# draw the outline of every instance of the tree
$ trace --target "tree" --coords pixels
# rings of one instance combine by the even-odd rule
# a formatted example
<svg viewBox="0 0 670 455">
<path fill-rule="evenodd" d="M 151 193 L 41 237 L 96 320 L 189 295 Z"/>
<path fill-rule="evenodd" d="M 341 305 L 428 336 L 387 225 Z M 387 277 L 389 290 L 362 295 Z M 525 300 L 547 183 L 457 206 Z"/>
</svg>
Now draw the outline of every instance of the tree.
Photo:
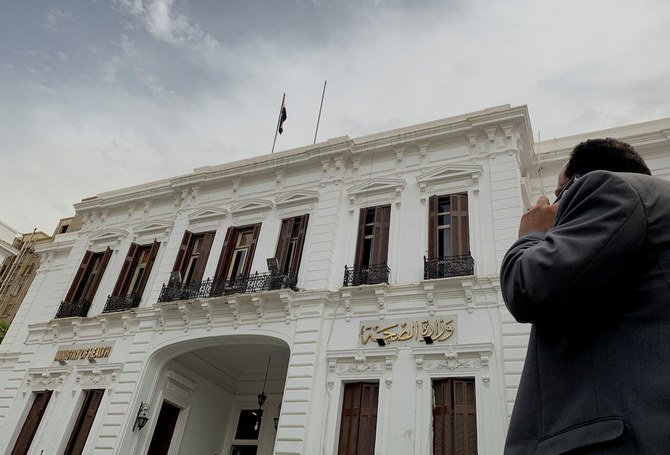
<svg viewBox="0 0 670 455">
<path fill-rule="evenodd" d="M 8 329 L 9 325 L 4 321 L 0 321 L 0 343 L 1 343 Z"/>
</svg>

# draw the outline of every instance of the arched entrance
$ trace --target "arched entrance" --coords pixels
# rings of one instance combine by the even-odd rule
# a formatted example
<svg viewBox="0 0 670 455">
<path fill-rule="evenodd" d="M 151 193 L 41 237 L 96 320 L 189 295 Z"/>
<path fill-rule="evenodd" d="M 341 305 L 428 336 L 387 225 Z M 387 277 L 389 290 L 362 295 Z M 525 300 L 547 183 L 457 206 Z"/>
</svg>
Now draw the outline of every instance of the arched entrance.
<svg viewBox="0 0 670 455">
<path fill-rule="evenodd" d="M 181 342 L 162 349 L 155 358 L 163 366 L 158 368 L 151 404 L 150 419 L 139 445 L 139 453 L 154 455 L 175 454 L 272 455 L 276 434 L 275 419 L 278 420 L 290 354 L 288 346 L 279 339 L 263 336 L 239 335 Z"/>
</svg>

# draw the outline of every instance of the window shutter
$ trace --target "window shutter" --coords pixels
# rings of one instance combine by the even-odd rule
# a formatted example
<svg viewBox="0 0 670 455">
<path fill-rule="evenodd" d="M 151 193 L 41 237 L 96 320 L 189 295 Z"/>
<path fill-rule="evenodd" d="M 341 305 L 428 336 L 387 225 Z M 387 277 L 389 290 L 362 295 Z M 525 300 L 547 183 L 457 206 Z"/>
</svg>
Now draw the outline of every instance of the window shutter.
<svg viewBox="0 0 670 455">
<path fill-rule="evenodd" d="M 100 389 L 96 389 L 87 391 L 85 400 L 65 451 L 65 455 L 79 455 L 82 453 L 96 414 L 103 396 L 104 390 Z"/>
<path fill-rule="evenodd" d="M 108 246 L 103 255 L 100 263 L 99 270 L 92 283 L 86 295 L 82 296 L 83 299 L 88 302 L 92 302 L 103 276 L 106 268 L 112 255 L 112 251 Z"/>
<path fill-rule="evenodd" d="M 293 267 L 291 271 L 297 274 L 299 270 L 306 234 L 307 227 L 309 218 L 309 214 L 305 214 L 300 217 L 300 224 L 294 257 Z"/>
<path fill-rule="evenodd" d="M 452 255 L 456 256 L 463 255 L 468 255 L 470 251 L 469 246 L 468 202 L 467 194 L 456 194 L 450 196 L 451 212 L 451 233 Z"/>
<path fill-rule="evenodd" d="M 173 269 L 173 271 L 179 271 L 183 277 L 185 270 L 186 263 L 188 259 L 188 251 L 191 241 L 193 234 L 187 230 L 184 234 L 175 262 Z"/>
<path fill-rule="evenodd" d="M 253 231 L 251 244 L 249 247 L 247 259 L 243 271 L 243 275 L 248 276 L 250 273 L 255 251 L 258 238 L 260 231 L 261 225 L 260 223 L 253 226 Z"/>
<path fill-rule="evenodd" d="M 77 292 L 81 286 L 83 280 L 86 275 L 86 271 L 90 265 L 92 257 L 94 256 L 94 253 L 90 251 L 86 251 L 86 252 L 78 270 L 75 275 L 75 277 L 67 294 L 65 300 L 65 302 L 73 303 L 77 297 Z"/>
<path fill-rule="evenodd" d="M 373 260 L 371 265 L 383 265 L 387 264 L 387 260 L 389 236 L 390 214 L 391 207 L 388 206 L 375 207 L 375 212 L 373 246 Z"/>
<path fill-rule="evenodd" d="M 296 218 L 283 219 L 281 228 L 275 255 L 278 265 L 279 271 L 282 273 L 286 273 L 286 262 L 289 245 L 293 228 Z"/>
<path fill-rule="evenodd" d="M 360 211 L 359 215 L 358 236 L 356 248 L 356 254 L 354 268 L 359 269 L 364 262 L 363 255 L 364 251 L 365 233 L 365 227 L 366 213 L 368 209 L 362 208 Z"/>
<path fill-rule="evenodd" d="M 112 296 L 116 297 L 124 294 L 127 290 L 129 283 L 138 260 L 138 255 L 139 245 L 135 243 L 131 243 L 128 253 L 125 259 L 120 273 L 113 291 Z"/>
<path fill-rule="evenodd" d="M 230 226 L 227 230 L 224 242 L 215 275 L 215 279 L 225 279 L 226 271 L 228 270 L 235 246 L 237 234 L 237 228 L 234 226 Z"/>
<path fill-rule="evenodd" d="M 26 455 L 28 452 L 33 439 L 36 433 L 53 391 L 45 391 L 43 392 L 37 392 L 28 414 L 12 451 L 10 455 Z"/>
<path fill-rule="evenodd" d="M 376 433 L 377 409 L 378 394 L 379 384 L 363 384 L 361 396 L 361 407 L 359 429 L 358 433 L 359 437 L 356 454 L 366 454 L 373 455 L 375 447 Z"/>
<path fill-rule="evenodd" d="M 196 266 L 191 279 L 191 282 L 198 282 L 202 281 L 203 276 L 215 234 L 214 232 L 209 232 L 204 234 L 203 238 L 198 255 Z"/>
<path fill-rule="evenodd" d="M 438 199 L 437 194 L 429 197 L 429 207 L 428 230 L 428 259 L 434 259 L 438 257 L 438 252 L 437 231 L 438 221 L 437 217 L 438 209 Z"/>
<path fill-rule="evenodd" d="M 453 380 L 454 392 L 454 453 L 466 455 L 477 455 L 476 420 L 476 413 L 474 384 L 474 380 Z"/>
<path fill-rule="evenodd" d="M 152 268 L 157 256 L 160 246 L 160 242 L 154 241 L 149 252 L 149 255 L 145 269 L 139 285 L 137 289 L 137 295 L 141 298 L 149 278 Z"/>
<path fill-rule="evenodd" d="M 433 383 L 434 402 L 433 413 L 433 455 L 450 455 L 454 453 L 452 449 L 453 431 L 452 414 L 453 408 L 451 387 L 452 389 L 451 379 L 438 380 Z"/>
<path fill-rule="evenodd" d="M 338 448 L 338 455 L 357 455 L 357 451 L 358 433 L 360 417 L 360 402 L 363 383 L 349 383 L 345 384 L 340 429 L 340 434 Z"/>
</svg>

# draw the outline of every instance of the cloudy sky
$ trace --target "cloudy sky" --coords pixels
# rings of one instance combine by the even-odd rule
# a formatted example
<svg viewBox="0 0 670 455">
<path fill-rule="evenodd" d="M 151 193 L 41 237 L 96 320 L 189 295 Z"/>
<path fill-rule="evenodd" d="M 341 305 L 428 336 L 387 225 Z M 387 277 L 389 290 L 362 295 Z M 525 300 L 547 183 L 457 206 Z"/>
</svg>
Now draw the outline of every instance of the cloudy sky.
<svg viewBox="0 0 670 455">
<path fill-rule="evenodd" d="M 318 140 L 344 135 L 353 137 L 463 113 L 499 104 L 528 105 L 536 137 L 539 129 L 543 139 L 670 116 L 670 3 L 665 0 L 571 0 L 551 1 L 529 0 L 87 0 L 25 0 L 5 3 L 0 19 L 0 219 L 22 232 L 37 228 L 51 233 L 59 218 L 74 214 L 72 203 L 97 193 L 191 172 L 194 167 L 228 162 L 270 152 L 281 96 L 286 91 L 288 119 L 277 143 L 277 151 L 312 144 L 323 81 L 328 81 Z"/>
</svg>

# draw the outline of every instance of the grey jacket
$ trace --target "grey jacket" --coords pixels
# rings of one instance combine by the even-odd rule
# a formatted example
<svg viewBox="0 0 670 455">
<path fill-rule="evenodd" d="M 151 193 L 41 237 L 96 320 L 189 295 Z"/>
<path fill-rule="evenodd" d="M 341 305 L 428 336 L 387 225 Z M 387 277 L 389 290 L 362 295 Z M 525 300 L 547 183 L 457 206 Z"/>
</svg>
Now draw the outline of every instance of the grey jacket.
<svg viewBox="0 0 670 455">
<path fill-rule="evenodd" d="M 554 228 L 546 233 L 530 233 L 517 241 L 504 258 L 501 270 L 501 284 L 506 305 L 518 322 L 533 323 L 526 359 L 507 436 L 505 454 L 670 454 L 670 182 L 644 175 L 595 171 L 583 176 L 565 193 L 559 207 Z"/>
</svg>

